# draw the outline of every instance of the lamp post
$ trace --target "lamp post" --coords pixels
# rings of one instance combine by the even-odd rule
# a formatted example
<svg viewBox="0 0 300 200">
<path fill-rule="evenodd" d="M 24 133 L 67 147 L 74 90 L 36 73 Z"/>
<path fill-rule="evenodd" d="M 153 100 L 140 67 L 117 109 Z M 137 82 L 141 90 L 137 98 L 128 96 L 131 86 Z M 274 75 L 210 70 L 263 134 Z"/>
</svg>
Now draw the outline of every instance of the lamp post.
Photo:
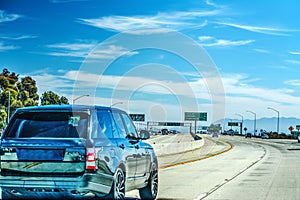
<svg viewBox="0 0 300 200">
<path fill-rule="evenodd" d="M 87 97 L 91 95 L 87 94 L 84 94 L 86 95 L 82 95 L 74 99 L 73 100 L 73 104 L 75 104 L 75 101 L 83 97 Z"/>
<path fill-rule="evenodd" d="M 242 119 L 241 125 L 240 128 L 240 132 L 242 136 L 243 125 L 243 116 L 240 114 L 236 113 L 235 115 L 240 116 Z"/>
<path fill-rule="evenodd" d="M 9 122 L 10 118 L 10 92 L 8 89 L 8 105 L 7 112 L 8 116 L 7 117 L 7 124 Z"/>
<path fill-rule="evenodd" d="M 123 104 L 123 102 L 115 102 L 117 103 L 113 103 L 110 107 L 112 107 L 118 104 Z"/>
<path fill-rule="evenodd" d="M 270 107 L 266 108 L 274 111 L 277 112 L 277 132 L 279 135 L 279 115 L 280 115 L 279 111 L 273 108 Z"/>
<path fill-rule="evenodd" d="M 11 96 L 10 90 L 11 88 L 6 89 L 8 90 L 8 100 L 7 115 L 7 124 L 10 120 L 10 111 L 11 109 L 10 110 L 11 105 L 11 101 L 10 98 L 11 100 L 10 96 Z M 31 85 L 31 83 L 23 83 L 23 85 Z"/>
<path fill-rule="evenodd" d="M 255 113 L 251 111 L 245 111 L 251 113 L 254 115 L 254 137 L 256 134 L 256 113 Z"/>
</svg>

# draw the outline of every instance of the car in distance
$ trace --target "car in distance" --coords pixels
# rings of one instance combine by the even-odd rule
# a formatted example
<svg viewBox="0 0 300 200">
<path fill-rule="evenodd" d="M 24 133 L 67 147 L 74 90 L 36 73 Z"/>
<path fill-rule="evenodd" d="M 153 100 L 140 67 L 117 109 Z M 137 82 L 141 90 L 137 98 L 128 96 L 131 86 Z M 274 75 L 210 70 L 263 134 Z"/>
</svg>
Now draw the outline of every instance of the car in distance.
<svg viewBox="0 0 300 200">
<path fill-rule="evenodd" d="M 230 128 L 227 132 L 227 135 L 234 136 L 234 131 L 231 129 Z"/>
<path fill-rule="evenodd" d="M 169 133 L 168 129 L 162 129 L 161 132 L 162 135 L 168 135 Z"/>
<path fill-rule="evenodd" d="M 269 139 L 269 136 L 266 134 L 262 134 L 261 138 L 264 139 Z"/>
<path fill-rule="evenodd" d="M 246 133 L 245 138 L 251 138 L 252 136 L 252 134 L 250 133 Z"/>
<path fill-rule="evenodd" d="M 212 137 L 218 137 L 218 133 L 217 132 L 213 132 L 212 135 Z"/>
<path fill-rule="evenodd" d="M 299 144 L 300 142 L 300 134 L 297 138 L 298 142 Z"/>
<path fill-rule="evenodd" d="M 81 197 L 91 193 L 96 197 L 103 197 L 107 199 L 124 199 L 126 191 L 138 189 L 141 199 L 155 199 L 158 191 L 158 167 L 157 158 L 151 145 L 144 142 L 138 135 L 136 129 L 127 113 L 121 110 L 109 107 L 95 106 L 63 105 L 44 106 L 21 108 L 16 111 L 4 132 L 1 138 L 0 159 L 1 164 L 0 185 L 3 195 L 16 198 L 35 197 L 38 192 L 59 193 L 73 197 Z"/>
</svg>

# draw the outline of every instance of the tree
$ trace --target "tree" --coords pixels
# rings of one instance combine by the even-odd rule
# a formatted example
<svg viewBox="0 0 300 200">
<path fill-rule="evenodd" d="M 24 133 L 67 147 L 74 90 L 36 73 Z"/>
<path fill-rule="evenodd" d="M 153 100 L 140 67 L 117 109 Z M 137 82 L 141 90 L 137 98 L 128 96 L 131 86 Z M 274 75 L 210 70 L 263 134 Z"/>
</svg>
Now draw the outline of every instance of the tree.
<svg viewBox="0 0 300 200">
<path fill-rule="evenodd" d="M 42 94 L 41 101 L 41 105 L 45 105 L 58 104 L 69 104 L 67 98 L 63 96 L 61 97 L 55 93 L 51 91 L 47 91 Z"/>
<path fill-rule="evenodd" d="M 0 74 L 0 105 L 2 106 L 2 110 L 6 110 L 5 111 L 7 114 L 9 109 L 10 116 L 12 114 L 13 114 L 16 109 L 21 107 L 28 106 L 34 106 L 38 105 L 39 96 L 38 96 L 37 92 L 38 90 L 36 85 L 36 81 L 34 80 L 29 76 L 27 76 L 23 78 L 22 77 L 20 82 L 19 79 L 19 75 L 14 72 L 10 72 L 8 69 L 4 68 Z M 7 119 L 3 119 L 1 120 L 5 120 Z"/>
<path fill-rule="evenodd" d="M 13 114 L 16 109 L 26 106 L 37 106 L 39 98 L 36 82 L 32 77 L 28 76 L 24 77 L 19 80 L 19 75 L 14 72 L 10 72 L 7 68 L 4 68 L 0 74 L 0 107 L 1 111 L 0 114 L 0 129 L 1 127 L 1 122 L 6 122 L 9 112 L 10 116 L 9 117 Z M 45 92 L 41 98 L 41 105 L 58 104 L 69 104 L 67 97 L 61 96 L 61 97 L 54 93 L 55 92 L 49 91 L 51 92 Z"/>
<path fill-rule="evenodd" d="M 25 107 L 28 106 L 37 106 L 38 104 L 39 96 L 37 93 L 38 90 L 36 85 L 36 81 L 31 78 L 33 77 L 27 76 L 23 78 L 20 80 L 22 81 L 17 83 L 17 84 L 19 91 L 18 100 L 20 100 Z"/>
<path fill-rule="evenodd" d="M 5 128 L 5 123 L 7 118 L 7 114 L 4 107 L 2 105 L 0 108 L 0 131 Z M 1 131 L 0 133 L 1 135 Z"/>
<path fill-rule="evenodd" d="M 18 76 L 20 76 L 13 72 L 12 73 L 7 70 L 9 69 L 4 68 L 2 72 L 1 74 L 0 72 L 0 86 L 1 90 L 0 97 L 0 103 L 7 114 L 9 109 L 10 113 L 10 115 L 18 108 L 23 106 L 22 103 L 23 102 L 18 101 L 17 97 L 19 92 L 17 87 L 18 77 Z M 7 119 L 1 119 L 5 121 Z"/>
</svg>

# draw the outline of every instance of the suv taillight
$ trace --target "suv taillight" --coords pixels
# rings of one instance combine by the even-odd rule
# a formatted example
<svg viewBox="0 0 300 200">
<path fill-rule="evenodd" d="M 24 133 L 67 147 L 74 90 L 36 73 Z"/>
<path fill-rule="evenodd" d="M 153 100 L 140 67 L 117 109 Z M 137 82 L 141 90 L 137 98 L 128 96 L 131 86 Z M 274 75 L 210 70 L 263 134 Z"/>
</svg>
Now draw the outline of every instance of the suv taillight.
<svg viewBox="0 0 300 200">
<path fill-rule="evenodd" d="M 87 148 L 86 163 L 86 169 L 89 170 L 96 170 L 96 153 L 94 148 Z"/>
</svg>

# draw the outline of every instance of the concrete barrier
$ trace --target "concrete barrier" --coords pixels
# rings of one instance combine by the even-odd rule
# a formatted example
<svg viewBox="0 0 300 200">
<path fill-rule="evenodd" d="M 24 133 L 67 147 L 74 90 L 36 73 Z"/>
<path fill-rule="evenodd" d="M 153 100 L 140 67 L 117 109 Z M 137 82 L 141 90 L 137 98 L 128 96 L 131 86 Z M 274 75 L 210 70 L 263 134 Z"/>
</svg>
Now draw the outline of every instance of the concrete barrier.
<svg viewBox="0 0 300 200">
<path fill-rule="evenodd" d="M 199 140 L 187 141 L 175 143 L 156 143 L 154 144 L 150 142 L 150 143 L 153 147 L 154 148 L 157 155 L 158 156 L 162 156 L 166 155 L 182 153 L 190 151 L 201 148 L 204 144 L 204 139 Z"/>
</svg>

